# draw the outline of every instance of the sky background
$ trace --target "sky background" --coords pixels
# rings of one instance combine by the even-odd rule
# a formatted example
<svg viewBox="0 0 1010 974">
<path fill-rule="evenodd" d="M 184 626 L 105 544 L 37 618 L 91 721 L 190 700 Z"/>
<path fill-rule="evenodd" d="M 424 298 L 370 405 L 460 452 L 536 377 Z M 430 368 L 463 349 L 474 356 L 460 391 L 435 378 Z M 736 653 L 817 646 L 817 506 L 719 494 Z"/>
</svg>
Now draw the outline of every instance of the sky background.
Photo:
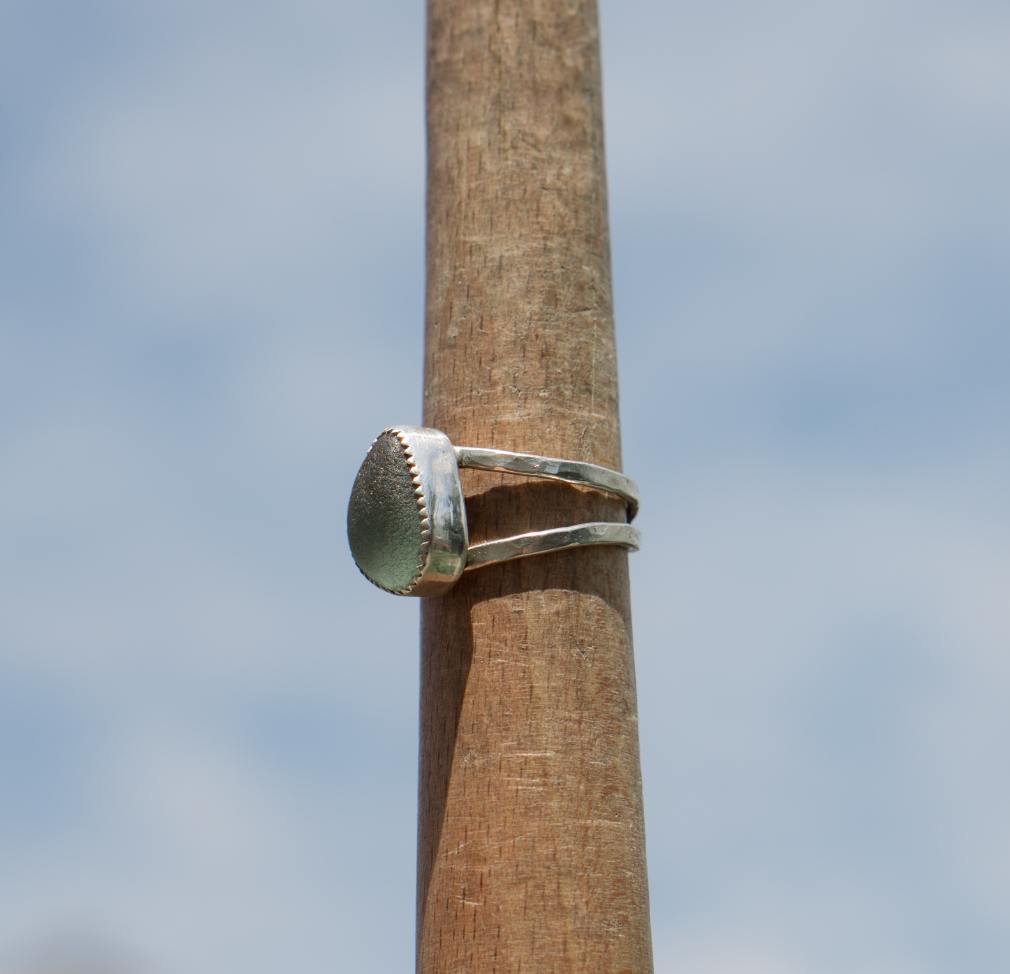
<svg viewBox="0 0 1010 974">
<path fill-rule="evenodd" d="M 344 519 L 352 478 L 373 437 L 388 424 L 421 422 L 424 211 L 423 3 L 247 0 L 0 0 L 0 974 L 194 974 L 411 970 L 413 964 L 418 666 L 416 601 L 387 597 L 360 578 L 346 547 Z M 631 560 L 656 971 L 697 974 L 1006 974 L 1010 955 L 1010 6 L 971 0 L 671 3 L 601 0 L 606 126 L 626 470 L 641 484 L 644 549 Z"/>
</svg>

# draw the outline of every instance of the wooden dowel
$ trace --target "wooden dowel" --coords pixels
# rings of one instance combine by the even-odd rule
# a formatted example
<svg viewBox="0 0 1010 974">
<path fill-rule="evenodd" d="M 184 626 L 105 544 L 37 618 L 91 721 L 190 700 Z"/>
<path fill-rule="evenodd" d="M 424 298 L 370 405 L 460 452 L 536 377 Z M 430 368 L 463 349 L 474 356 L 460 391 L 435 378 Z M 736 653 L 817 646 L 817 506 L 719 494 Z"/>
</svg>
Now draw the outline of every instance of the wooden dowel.
<svg viewBox="0 0 1010 974">
<path fill-rule="evenodd" d="M 419 972 L 647 974 L 652 961 L 627 552 L 602 546 L 554 553 L 468 572 L 448 594 L 422 604 L 417 964 Z M 428 135 L 427 276 L 424 423 L 445 431 L 455 443 L 572 458 L 621 470 L 617 369 L 612 307 L 597 9 L 593 0 L 428 0 Z M 464 469 L 471 543 L 588 521 L 626 519 L 624 500 L 571 486 Z"/>
</svg>

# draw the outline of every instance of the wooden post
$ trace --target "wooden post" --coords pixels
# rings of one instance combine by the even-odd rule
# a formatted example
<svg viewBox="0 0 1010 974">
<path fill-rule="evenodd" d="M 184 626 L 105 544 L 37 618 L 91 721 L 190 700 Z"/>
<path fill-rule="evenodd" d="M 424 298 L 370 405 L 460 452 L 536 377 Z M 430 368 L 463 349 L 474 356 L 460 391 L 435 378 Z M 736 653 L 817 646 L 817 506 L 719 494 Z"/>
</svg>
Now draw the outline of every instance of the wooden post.
<svg viewBox="0 0 1010 974">
<path fill-rule="evenodd" d="M 422 604 L 417 966 L 420 972 L 641 974 L 652 971 L 652 959 L 627 555 L 623 550 L 602 548 L 561 552 L 469 572 L 449 594 Z M 428 0 L 428 123 L 427 278 L 424 423 L 447 432 L 453 442 L 580 459 L 621 470 L 617 372 L 612 305 L 597 10 L 594 0 Z M 589 490 L 463 470 L 471 542 L 592 520 L 624 520 L 624 503 Z"/>
</svg>

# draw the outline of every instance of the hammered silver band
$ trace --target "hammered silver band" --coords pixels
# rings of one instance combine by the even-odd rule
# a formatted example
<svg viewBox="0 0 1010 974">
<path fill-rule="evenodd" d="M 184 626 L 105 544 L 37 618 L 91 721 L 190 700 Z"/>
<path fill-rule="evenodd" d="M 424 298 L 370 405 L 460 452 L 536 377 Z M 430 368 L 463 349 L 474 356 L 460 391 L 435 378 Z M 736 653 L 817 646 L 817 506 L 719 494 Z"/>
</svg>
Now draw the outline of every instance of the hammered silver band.
<svg viewBox="0 0 1010 974">
<path fill-rule="evenodd" d="M 607 544 L 620 546 L 632 550 L 640 550 L 641 531 L 631 525 L 611 522 L 589 522 L 572 526 L 527 533 L 508 538 L 473 545 L 468 548 L 465 571 L 502 561 L 532 556 L 538 554 L 581 546 Z"/>
<path fill-rule="evenodd" d="M 550 479 L 613 494 L 625 500 L 629 523 L 639 509 L 637 485 L 623 474 L 591 463 L 474 447 L 455 447 L 443 432 L 431 428 L 391 427 L 376 438 L 357 475 L 348 506 L 348 538 L 353 557 L 362 573 L 377 586 L 395 594 L 417 596 L 439 596 L 453 586 L 465 570 L 548 552 L 593 545 L 612 545 L 635 551 L 640 548 L 641 533 L 628 523 L 592 522 L 528 533 L 469 546 L 469 535 L 459 468 L 466 467 Z"/>
<path fill-rule="evenodd" d="M 634 481 L 625 475 L 595 464 L 492 449 L 456 446 L 455 450 L 458 466 L 562 481 L 614 494 L 625 500 L 628 506 L 628 522 L 634 520 L 639 508 L 638 488 Z"/>
</svg>

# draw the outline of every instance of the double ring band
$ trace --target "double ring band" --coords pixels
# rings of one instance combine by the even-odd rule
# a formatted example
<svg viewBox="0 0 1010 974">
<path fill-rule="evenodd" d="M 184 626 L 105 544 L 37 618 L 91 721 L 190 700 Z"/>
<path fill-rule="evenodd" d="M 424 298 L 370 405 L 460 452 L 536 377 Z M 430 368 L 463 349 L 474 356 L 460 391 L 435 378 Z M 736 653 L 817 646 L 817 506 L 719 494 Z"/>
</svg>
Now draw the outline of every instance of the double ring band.
<svg viewBox="0 0 1010 974">
<path fill-rule="evenodd" d="M 439 596 L 452 587 L 464 571 L 497 562 L 578 546 L 608 544 L 638 551 L 641 533 L 628 523 L 593 522 L 523 534 L 470 546 L 459 468 L 466 467 L 557 480 L 614 494 L 626 501 L 629 523 L 640 506 L 635 481 L 615 471 L 593 464 L 483 448 L 455 447 L 440 430 L 405 426 L 389 428 L 375 439 L 357 475 L 348 506 L 348 539 L 355 562 L 366 577 L 383 590 L 402 595 Z"/>
</svg>

